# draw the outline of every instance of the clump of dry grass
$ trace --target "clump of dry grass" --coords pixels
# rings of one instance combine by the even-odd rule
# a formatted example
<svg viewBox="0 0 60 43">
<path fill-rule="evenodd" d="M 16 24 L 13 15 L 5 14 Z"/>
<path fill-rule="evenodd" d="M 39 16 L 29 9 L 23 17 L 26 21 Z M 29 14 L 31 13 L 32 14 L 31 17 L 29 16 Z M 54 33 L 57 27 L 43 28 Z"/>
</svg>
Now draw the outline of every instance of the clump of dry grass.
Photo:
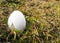
<svg viewBox="0 0 60 43">
<path fill-rule="evenodd" d="M 59 25 L 60 21 L 60 1 L 58 0 L 28 0 L 30 1 L 26 0 L 5 0 L 7 1 L 2 1 L 0 4 L 0 42 L 3 43 L 9 43 L 7 42 L 12 43 L 59 43 L 60 41 L 60 23 Z M 12 34 L 7 25 L 8 15 L 9 17 L 9 15 L 13 10 L 19 10 L 23 12 L 26 18 L 27 24 L 26 29 L 22 32 L 19 33 L 18 31 L 17 34 L 15 41 L 14 39 L 14 35 L 12 31 Z"/>
</svg>

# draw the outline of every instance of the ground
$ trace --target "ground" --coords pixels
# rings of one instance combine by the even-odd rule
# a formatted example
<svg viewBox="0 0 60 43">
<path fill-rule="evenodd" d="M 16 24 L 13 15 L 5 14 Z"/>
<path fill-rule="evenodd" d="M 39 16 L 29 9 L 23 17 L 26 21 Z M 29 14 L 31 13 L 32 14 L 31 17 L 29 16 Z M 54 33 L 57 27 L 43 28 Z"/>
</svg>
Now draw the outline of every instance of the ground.
<svg viewBox="0 0 60 43">
<path fill-rule="evenodd" d="M 60 0 L 1 0 L 0 3 L 0 43 L 60 43 L 60 23 L 59 25 L 60 21 Z M 25 16 L 27 22 L 26 29 L 25 30 L 21 32 L 21 29 L 20 32 L 16 32 L 16 35 L 17 33 L 15 40 L 14 37 L 14 33 L 12 32 L 11 31 L 8 27 L 7 22 L 9 16 L 12 12 L 13 11 L 16 10 L 18 10 L 22 12 Z"/>
</svg>

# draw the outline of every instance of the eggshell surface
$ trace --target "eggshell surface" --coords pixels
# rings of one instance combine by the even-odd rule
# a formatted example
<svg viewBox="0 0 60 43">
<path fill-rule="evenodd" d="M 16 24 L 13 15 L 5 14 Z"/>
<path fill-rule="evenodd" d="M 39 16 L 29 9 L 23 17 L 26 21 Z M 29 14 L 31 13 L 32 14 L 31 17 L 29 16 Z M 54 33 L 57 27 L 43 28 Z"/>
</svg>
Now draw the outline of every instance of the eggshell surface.
<svg viewBox="0 0 60 43">
<path fill-rule="evenodd" d="M 21 12 L 17 10 L 16 10 L 12 12 L 8 19 L 8 25 L 10 29 L 13 23 L 15 29 L 20 30 L 21 30 L 25 29 L 26 25 L 26 22 L 25 17 L 22 12 Z"/>
</svg>

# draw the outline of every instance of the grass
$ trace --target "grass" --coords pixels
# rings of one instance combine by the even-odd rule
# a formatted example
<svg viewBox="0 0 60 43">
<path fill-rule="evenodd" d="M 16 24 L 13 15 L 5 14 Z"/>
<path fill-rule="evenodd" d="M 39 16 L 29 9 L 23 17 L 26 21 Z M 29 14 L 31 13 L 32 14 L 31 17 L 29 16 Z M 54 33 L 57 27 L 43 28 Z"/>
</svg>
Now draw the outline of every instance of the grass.
<svg viewBox="0 0 60 43">
<path fill-rule="evenodd" d="M 60 23 L 59 25 L 60 21 L 60 0 L 28 0 L 30 1 L 26 0 L 4 0 L 6 1 L 2 0 L 0 3 L 0 43 L 60 43 Z M 13 10 L 18 10 L 22 12 L 23 12 L 24 16 L 25 15 L 27 23 L 26 29 L 22 32 L 16 32 L 17 34 L 16 38 L 14 41 L 14 36 L 13 31 L 11 34 L 11 29 L 10 31 L 7 25 L 7 21 L 9 16 L 12 11 L 15 11 Z"/>
</svg>

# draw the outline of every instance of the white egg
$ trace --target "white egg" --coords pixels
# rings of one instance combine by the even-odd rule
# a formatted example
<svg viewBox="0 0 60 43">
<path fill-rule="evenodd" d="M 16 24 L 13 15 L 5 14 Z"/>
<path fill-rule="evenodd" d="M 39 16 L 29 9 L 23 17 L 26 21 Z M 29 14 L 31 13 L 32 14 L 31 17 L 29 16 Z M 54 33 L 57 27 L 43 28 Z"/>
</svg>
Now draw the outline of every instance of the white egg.
<svg viewBox="0 0 60 43">
<path fill-rule="evenodd" d="M 14 28 L 17 30 L 24 30 L 26 26 L 26 22 L 25 17 L 22 12 L 21 12 L 17 10 L 16 10 L 12 12 L 8 19 L 8 25 L 10 29 L 13 23 Z"/>
</svg>

